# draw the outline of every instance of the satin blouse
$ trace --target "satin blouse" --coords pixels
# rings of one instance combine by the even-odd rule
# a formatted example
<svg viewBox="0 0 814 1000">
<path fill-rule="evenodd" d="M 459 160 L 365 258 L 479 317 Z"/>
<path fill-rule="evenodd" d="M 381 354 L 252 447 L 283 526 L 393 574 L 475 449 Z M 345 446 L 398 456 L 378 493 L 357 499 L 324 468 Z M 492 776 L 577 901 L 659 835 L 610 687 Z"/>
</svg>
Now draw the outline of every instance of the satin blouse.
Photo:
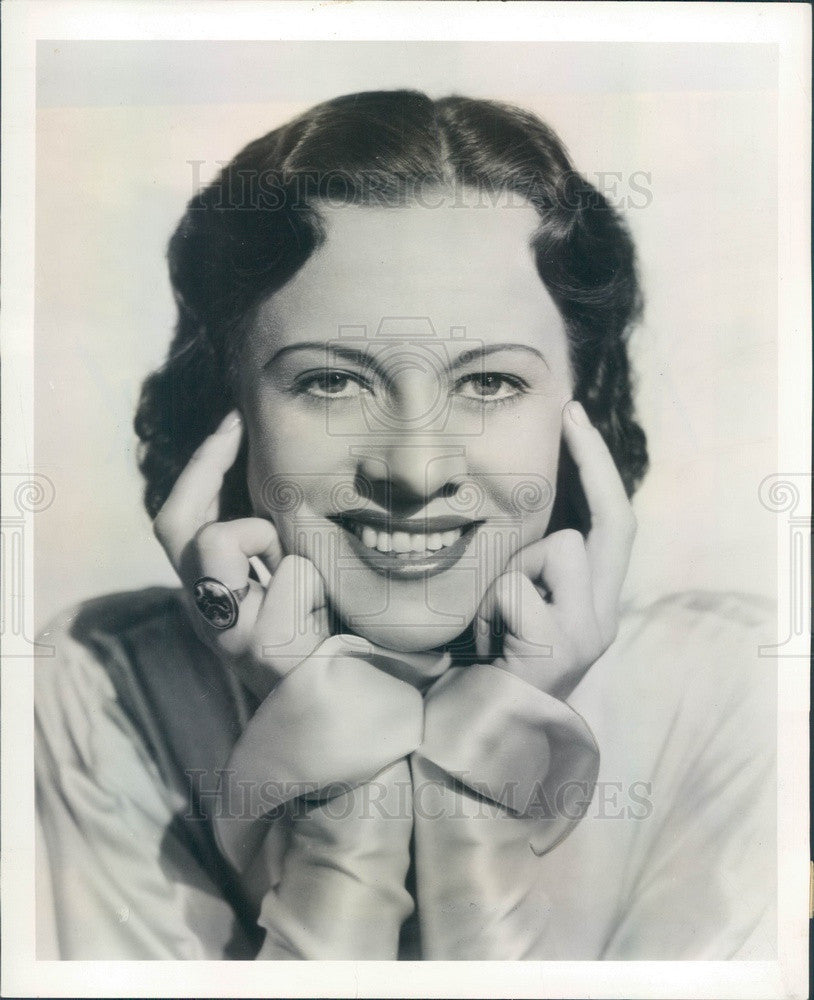
<svg viewBox="0 0 814 1000">
<path fill-rule="evenodd" d="M 195 636 L 177 591 L 154 588 L 92 600 L 60 617 L 40 637 L 55 653 L 36 661 L 37 953 L 39 959 L 769 959 L 775 956 L 776 662 L 759 657 L 758 646 L 772 641 L 774 622 L 769 603 L 742 595 L 690 592 L 625 611 L 617 640 L 563 703 L 494 665 L 438 666 L 437 677 L 418 687 L 399 680 L 398 671 L 333 639 L 283 679 L 262 705 Z"/>
</svg>

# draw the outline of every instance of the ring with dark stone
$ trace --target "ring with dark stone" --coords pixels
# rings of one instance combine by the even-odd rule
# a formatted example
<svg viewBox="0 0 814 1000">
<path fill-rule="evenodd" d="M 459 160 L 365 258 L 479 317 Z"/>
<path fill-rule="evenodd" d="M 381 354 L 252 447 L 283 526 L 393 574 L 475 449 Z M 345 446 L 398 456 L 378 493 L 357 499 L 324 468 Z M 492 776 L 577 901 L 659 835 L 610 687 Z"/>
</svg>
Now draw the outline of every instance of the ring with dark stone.
<svg viewBox="0 0 814 1000">
<path fill-rule="evenodd" d="M 210 626 L 219 630 L 227 630 L 233 627 L 237 622 L 239 613 L 239 605 L 249 592 L 249 584 L 238 590 L 233 591 L 220 581 L 209 577 L 204 577 L 195 581 L 193 585 L 193 594 L 196 605 L 200 613 Z"/>
</svg>

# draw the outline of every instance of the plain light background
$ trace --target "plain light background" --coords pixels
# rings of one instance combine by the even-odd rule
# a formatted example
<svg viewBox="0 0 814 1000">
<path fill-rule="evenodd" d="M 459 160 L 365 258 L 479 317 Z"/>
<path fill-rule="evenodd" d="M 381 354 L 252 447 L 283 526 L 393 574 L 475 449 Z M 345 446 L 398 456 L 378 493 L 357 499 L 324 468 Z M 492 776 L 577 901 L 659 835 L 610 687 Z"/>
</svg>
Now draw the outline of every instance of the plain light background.
<svg viewBox="0 0 814 1000">
<path fill-rule="evenodd" d="M 649 438 L 651 469 L 634 503 L 640 527 L 625 596 L 645 603 L 673 590 L 718 588 L 776 595 L 776 517 L 758 501 L 759 484 L 777 469 L 777 204 L 776 49 L 772 45 L 424 42 L 58 42 L 38 45 L 35 369 L 35 468 L 52 479 L 56 493 L 52 507 L 37 515 L 35 563 L 37 626 L 74 601 L 105 592 L 175 581 L 141 504 L 132 418 L 142 378 L 164 357 L 175 317 L 164 258 L 167 241 L 198 179 L 204 183 L 245 144 L 318 101 L 357 90 L 414 87 L 436 97 L 454 93 L 505 100 L 533 110 L 558 130 L 579 169 L 624 208 L 638 247 L 646 304 L 645 320 L 632 341 L 639 415 Z"/>
</svg>

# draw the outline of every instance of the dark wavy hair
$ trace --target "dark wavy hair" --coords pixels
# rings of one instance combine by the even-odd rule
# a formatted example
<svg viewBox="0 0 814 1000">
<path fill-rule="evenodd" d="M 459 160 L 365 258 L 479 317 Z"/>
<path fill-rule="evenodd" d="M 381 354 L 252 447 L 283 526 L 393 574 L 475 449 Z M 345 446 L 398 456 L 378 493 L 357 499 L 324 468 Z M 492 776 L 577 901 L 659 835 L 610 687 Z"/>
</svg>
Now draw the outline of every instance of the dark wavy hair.
<svg viewBox="0 0 814 1000">
<path fill-rule="evenodd" d="M 264 299 L 284 285 L 326 238 L 319 210 L 321 202 L 393 206 L 422 200 L 432 188 L 467 186 L 488 198 L 514 193 L 533 204 L 541 220 L 533 242 L 537 271 L 565 321 L 575 382 L 574 392 L 607 442 L 630 496 L 647 468 L 646 438 L 634 415 L 627 337 L 642 308 L 634 248 L 628 229 L 607 200 L 575 170 L 563 145 L 551 129 L 529 112 L 501 103 L 455 96 L 434 101 L 420 92 L 400 90 L 346 95 L 321 104 L 246 146 L 210 185 L 192 198 L 168 246 L 169 271 L 178 309 L 177 325 L 166 363 L 145 380 L 134 424 L 141 443 L 139 466 L 146 480 L 145 505 L 151 517 L 158 512 L 192 453 L 235 403 L 235 369 L 246 322 Z M 587 527 L 587 509 L 573 463 L 564 447 L 551 531 L 566 524 Z M 250 515 L 244 451 L 228 474 L 220 499 L 223 518 Z"/>
</svg>

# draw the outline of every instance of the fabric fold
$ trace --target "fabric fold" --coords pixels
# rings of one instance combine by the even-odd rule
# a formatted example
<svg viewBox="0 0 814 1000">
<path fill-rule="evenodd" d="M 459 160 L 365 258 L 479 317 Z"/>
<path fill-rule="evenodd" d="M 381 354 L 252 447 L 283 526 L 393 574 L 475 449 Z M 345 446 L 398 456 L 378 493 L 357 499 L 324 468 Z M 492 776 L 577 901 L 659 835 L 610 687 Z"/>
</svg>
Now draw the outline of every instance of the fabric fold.
<svg viewBox="0 0 814 1000">
<path fill-rule="evenodd" d="M 417 753 L 481 795 L 507 807 L 512 813 L 540 820 L 539 830 L 531 844 L 536 854 L 544 853 L 565 837 L 579 820 L 579 803 L 589 804 L 599 769 L 599 750 L 588 724 L 571 707 L 496 664 L 482 664 L 452 668 L 434 684 L 425 697 L 424 739 Z"/>
<path fill-rule="evenodd" d="M 267 931 L 258 959 L 359 959 L 395 960 L 398 956 L 399 931 L 415 905 L 405 883 L 410 857 L 409 846 L 412 827 L 412 788 L 408 762 L 404 758 L 380 772 L 372 782 L 360 785 L 324 802 L 303 804 L 292 821 L 290 839 L 279 886 L 265 894 L 258 921 Z"/>
<path fill-rule="evenodd" d="M 409 754 L 422 742 L 423 706 L 420 694 L 414 687 L 378 669 L 361 657 L 348 655 L 344 636 L 332 636 L 319 649 L 284 677 L 260 706 L 237 741 L 221 775 L 219 808 L 212 821 L 220 850 L 238 872 L 244 870 L 258 850 L 268 827 L 268 817 L 280 816 L 286 803 L 304 796 L 330 798 L 366 782 L 384 768 Z"/>
<path fill-rule="evenodd" d="M 213 821 L 219 846 L 231 864 L 248 879 L 263 853 L 264 842 L 283 827 L 287 835 L 285 853 L 276 862 L 261 904 L 258 923 L 267 933 L 258 957 L 262 959 L 396 959 L 401 925 L 413 910 L 413 899 L 405 887 L 412 829 L 412 785 L 406 756 L 420 744 L 423 730 L 423 702 L 417 688 L 350 652 L 346 636 L 333 636 L 280 681 L 247 724 L 222 773 L 219 810 Z"/>
<path fill-rule="evenodd" d="M 546 932 L 551 904 L 537 870 L 541 855 L 548 853 L 576 827 L 590 803 L 598 775 L 599 751 L 590 728 L 572 708 L 498 666 L 499 662 L 450 669 L 425 696 L 425 734 L 421 747 L 412 754 L 417 891 L 425 959 L 520 959 L 534 957 Z"/>
</svg>

